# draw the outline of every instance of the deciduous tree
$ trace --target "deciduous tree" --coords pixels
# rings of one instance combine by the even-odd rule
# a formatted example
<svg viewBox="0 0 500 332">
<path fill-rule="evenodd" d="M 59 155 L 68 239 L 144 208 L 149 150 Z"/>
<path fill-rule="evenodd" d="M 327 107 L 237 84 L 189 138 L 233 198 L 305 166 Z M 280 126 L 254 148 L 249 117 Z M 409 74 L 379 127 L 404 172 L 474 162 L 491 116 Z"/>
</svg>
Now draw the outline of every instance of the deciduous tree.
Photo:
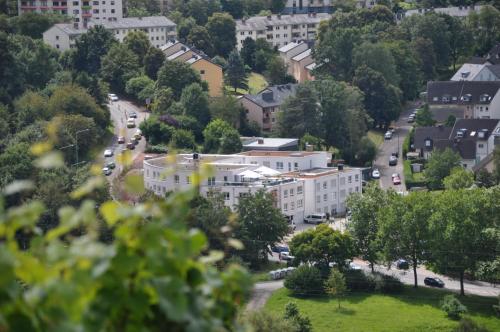
<svg viewBox="0 0 500 332">
<path fill-rule="evenodd" d="M 451 149 L 448 148 L 442 151 L 434 151 L 428 161 L 426 168 L 424 172 L 429 187 L 433 189 L 438 189 L 443 187 L 443 179 L 450 175 L 452 170 L 456 167 L 460 166 L 460 161 L 461 159 L 459 155 Z"/>
<path fill-rule="evenodd" d="M 212 37 L 214 47 L 216 54 L 227 57 L 236 45 L 236 25 L 234 20 L 229 14 L 225 13 L 214 13 L 208 20 L 206 27 L 209 33 Z"/>
<path fill-rule="evenodd" d="M 193 83 L 197 83 L 201 84 L 201 78 L 199 74 L 191 68 L 188 64 L 178 61 L 166 61 L 161 68 L 158 73 L 157 86 L 163 88 L 171 88 L 173 94 L 176 99 L 180 97 L 183 89 L 189 85 Z"/>
</svg>

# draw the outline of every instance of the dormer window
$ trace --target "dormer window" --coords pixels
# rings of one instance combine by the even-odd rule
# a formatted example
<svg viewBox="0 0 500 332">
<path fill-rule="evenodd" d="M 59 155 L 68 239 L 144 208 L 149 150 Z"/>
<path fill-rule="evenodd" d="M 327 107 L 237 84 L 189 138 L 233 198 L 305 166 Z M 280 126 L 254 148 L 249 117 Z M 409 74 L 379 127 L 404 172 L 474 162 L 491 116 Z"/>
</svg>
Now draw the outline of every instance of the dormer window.
<svg viewBox="0 0 500 332">
<path fill-rule="evenodd" d="M 461 72 L 461 77 L 465 79 L 466 78 L 470 75 L 470 72 Z"/>
<path fill-rule="evenodd" d="M 425 147 L 427 148 L 431 148 L 432 146 L 432 140 L 429 138 L 428 137 L 425 141 Z"/>
<path fill-rule="evenodd" d="M 480 102 L 489 102 L 491 99 L 491 97 L 487 94 L 482 94 L 480 97 Z"/>
<path fill-rule="evenodd" d="M 450 97 L 448 96 L 443 96 L 442 98 L 442 102 L 446 103 L 450 102 Z"/>
<path fill-rule="evenodd" d="M 462 96 L 461 99 L 464 102 L 470 102 L 472 98 L 472 95 L 470 94 L 466 94 Z"/>
</svg>

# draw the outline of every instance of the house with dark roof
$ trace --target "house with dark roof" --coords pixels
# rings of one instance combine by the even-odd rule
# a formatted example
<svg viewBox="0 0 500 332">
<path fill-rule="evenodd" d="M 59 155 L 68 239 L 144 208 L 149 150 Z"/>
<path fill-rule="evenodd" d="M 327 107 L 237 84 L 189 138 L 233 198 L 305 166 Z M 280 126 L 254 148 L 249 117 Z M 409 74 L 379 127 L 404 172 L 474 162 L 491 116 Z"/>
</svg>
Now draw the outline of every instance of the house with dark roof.
<svg viewBox="0 0 500 332">
<path fill-rule="evenodd" d="M 500 81 L 430 81 L 427 85 L 427 101 L 431 109 L 434 108 L 438 109 L 443 107 L 452 105 L 462 108 L 464 112 L 464 118 L 477 119 L 500 119 Z"/>
<path fill-rule="evenodd" d="M 297 86 L 299 84 L 287 84 L 283 85 L 277 85 L 268 87 L 257 94 L 246 94 L 239 100 L 245 109 L 247 118 L 249 122 L 256 122 L 263 131 L 271 131 L 277 123 L 278 118 L 278 114 L 281 110 L 281 106 L 286 99 L 295 95 Z"/>
<path fill-rule="evenodd" d="M 428 159 L 434 150 L 443 150 L 447 148 L 451 149 L 459 154 L 462 159 L 462 165 L 467 168 L 471 169 L 493 152 L 495 145 L 499 143 L 500 133 L 500 121 L 496 119 L 458 119 L 455 123 L 453 127 L 446 127 L 441 125 L 436 127 L 418 127 L 415 129 L 414 142 L 414 147 L 421 157 Z"/>
</svg>

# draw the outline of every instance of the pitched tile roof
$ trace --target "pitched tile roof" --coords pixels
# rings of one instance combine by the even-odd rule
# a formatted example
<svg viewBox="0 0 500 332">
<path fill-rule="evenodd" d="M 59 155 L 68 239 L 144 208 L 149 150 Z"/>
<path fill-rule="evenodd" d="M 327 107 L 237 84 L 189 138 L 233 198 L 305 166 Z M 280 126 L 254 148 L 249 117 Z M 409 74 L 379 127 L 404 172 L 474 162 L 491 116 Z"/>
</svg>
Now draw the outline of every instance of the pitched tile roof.
<svg viewBox="0 0 500 332">
<path fill-rule="evenodd" d="M 429 138 L 434 141 L 443 140 L 448 140 L 453 127 L 438 126 L 436 127 L 432 126 L 427 127 L 418 127 L 415 129 L 414 140 L 414 147 L 417 149 L 422 149 L 426 148 L 425 144 L 425 140 Z"/>
<path fill-rule="evenodd" d="M 477 104 L 481 103 L 485 104 L 489 104 L 491 100 L 497 93 L 500 88 L 500 81 L 430 81 L 427 85 L 427 100 L 429 104 Z"/>
<path fill-rule="evenodd" d="M 250 100 L 263 108 L 270 107 L 280 106 L 284 101 L 287 98 L 295 95 L 298 84 L 288 84 L 284 85 L 280 85 L 272 86 L 268 87 L 257 94 L 247 94 L 242 98 L 246 98 Z"/>
</svg>

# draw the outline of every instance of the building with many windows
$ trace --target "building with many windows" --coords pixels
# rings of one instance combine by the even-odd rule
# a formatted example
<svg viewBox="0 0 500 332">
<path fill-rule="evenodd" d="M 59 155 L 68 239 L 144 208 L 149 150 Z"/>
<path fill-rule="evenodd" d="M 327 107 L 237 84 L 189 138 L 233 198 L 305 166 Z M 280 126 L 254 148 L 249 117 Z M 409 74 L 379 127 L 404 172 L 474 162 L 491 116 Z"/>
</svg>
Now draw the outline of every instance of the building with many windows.
<svg viewBox="0 0 500 332">
<path fill-rule="evenodd" d="M 18 10 L 19 14 L 28 12 L 51 13 L 56 13 L 67 16 L 72 17 L 72 27 L 78 29 L 87 28 L 89 23 L 93 21 L 102 23 L 116 21 L 123 18 L 123 11 L 122 0 L 50 0 L 46 1 L 36 0 L 18 0 Z"/>
<path fill-rule="evenodd" d="M 96 25 L 102 25 L 106 29 L 112 32 L 115 37 L 121 43 L 128 33 L 135 31 L 144 31 L 150 40 L 151 45 L 158 48 L 166 43 L 170 39 L 176 37 L 176 24 L 171 21 L 167 18 L 163 16 L 153 16 L 151 17 L 134 17 L 122 18 L 115 21 L 92 21 L 87 24 L 89 28 Z M 70 24 L 56 24 L 43 33 L 44 42 L 59 50 L 63 51 L 73 47 L 76 39 L 81 35 L 87 32 L 87 29 L 83 29 Z"/>
<path fill-rule="evenodd" d="M 217 193 L 223 196 L 226 206 L 233 208 L 238 204 L 240 197 L 251 194 L 261 190 L 271 193 L 275 206 L 281 210 L 283 214 L 298 222 L 302 221 L 305 215 L 312 213 L 321 212 L 329 213 L 333 215 L 346 213 L 345 201 L 350 193 L 361 192 L 361 170 L 356 168 L 338 167 L 327 167 L 329 161 L 329 156 L 326 152 L 286 151 L 250 151 L 231 155 L 217 155 L 185 154 L 177 155 L 174 160 L 161 157 L 143 161 L 143 169 L 145 187 L 162 196 L 171 191 L 186 190 L 193 187 L 193 175 L 208 164 L 212 171 L 210 177 L 199 184 L 198 189 L 203 196 L 209 196 Z"/>
<path fill-rule="evenodd" d="M 332 15 L 325 13 L 311 13 L 307 14 L 275 15 L 263 16 L 259 16 L 238 20 L 236 22 L 237 49 L 240 50 L 245 39 L 249 37 L 255 40 L 259 38 L 265 39 L 272 45 L 278 48 L 286 45 L 291 42 L 295 42 L 301 40 L 315 40 L 317 30 L 321 21 L 330 19 Z"/>
</svg>

